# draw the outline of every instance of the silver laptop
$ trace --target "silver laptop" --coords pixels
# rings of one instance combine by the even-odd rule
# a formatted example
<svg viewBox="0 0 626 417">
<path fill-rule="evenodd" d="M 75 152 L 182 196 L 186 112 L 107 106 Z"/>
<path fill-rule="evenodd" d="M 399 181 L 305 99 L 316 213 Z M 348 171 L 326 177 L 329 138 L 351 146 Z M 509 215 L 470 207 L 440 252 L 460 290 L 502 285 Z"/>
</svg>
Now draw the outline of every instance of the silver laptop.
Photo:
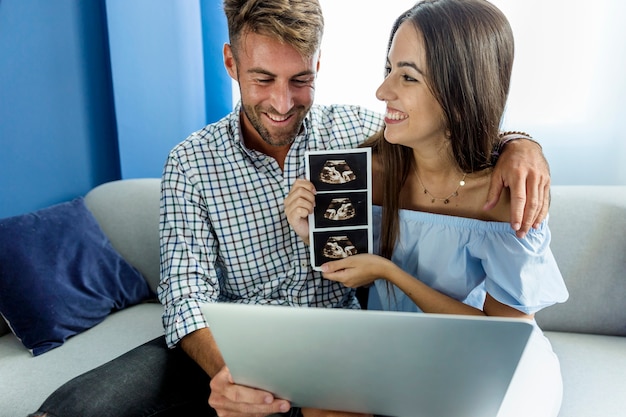
<svg viewBox="0 0 626 417">
<path fill-rule="evenodd" d="M 532 331 L 531 321 L 513 319 L 378 311 L 249 305 L 226 303 L 212 303 L 201 306 L 217 344 L 236 383 L 266 390 L 299 406 L 401 417 L 495 417 Z"/>
</svg>

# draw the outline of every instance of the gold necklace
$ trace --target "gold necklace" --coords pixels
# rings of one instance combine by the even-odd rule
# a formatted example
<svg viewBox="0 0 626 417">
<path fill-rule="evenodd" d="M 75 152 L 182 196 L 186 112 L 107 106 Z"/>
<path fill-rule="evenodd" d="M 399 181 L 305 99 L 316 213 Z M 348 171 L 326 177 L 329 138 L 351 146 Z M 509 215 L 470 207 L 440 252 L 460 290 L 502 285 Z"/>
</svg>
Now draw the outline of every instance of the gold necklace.
<svg viewBox="0 0 626 417">
<path fill-rule="evenodd" d="M 458 196 L 459 189 L 465 185 L 465 179 L 467 174 L 465 172 L 459 182 L 457 187 L 451 194 L 444 198 L 436 197 L 427 190 L 419 176 L 417 172 L 417 169 L 414 165 L 415 174 L 420 184 L 423 189 L 424 194 L 427 194 L 431 199 L 431 203 L 435 203 L 435 201 L 443 201 L 444 204 L 448 204 L 451 198 Z"/>
</svg>

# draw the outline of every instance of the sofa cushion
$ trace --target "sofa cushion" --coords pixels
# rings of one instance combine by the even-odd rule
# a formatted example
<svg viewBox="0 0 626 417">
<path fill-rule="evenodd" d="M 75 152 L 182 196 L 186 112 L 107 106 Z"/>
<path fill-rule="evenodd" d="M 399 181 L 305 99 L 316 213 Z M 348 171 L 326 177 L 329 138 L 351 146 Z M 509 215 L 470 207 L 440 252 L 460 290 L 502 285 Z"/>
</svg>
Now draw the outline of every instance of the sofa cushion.
<svg viewBox="0 0 626 417">
<path fill-rule="evenodd" d="M 0 417 L 26 416 L 34 412 L 53 391 L 69 380 L 107 362 L 148 341 L 163 335 L 161 316 L 164 308 L 157 302 L 146 302 L 111 314 L 101 323 L 71 338 L 59 348 L 33 358 L 12 334 L 0 337 Z"/>
<path fill-rule="evenodd" d="M 559 416 L 567 417 L 587 417 L 591 416 L 612 417 L 624 416 L 624 411 L 626 407 L 626 398 L 623 391 L 626 386 L 626 337 L 556 332 L 545 332 L 560 360 L 563 379 L 563 402 Z"/>
<path fill-rule="evenodd" d="M 62 344 L 68 338 L 89 328 L 100 322 L 113 311 L 122 309 L 152 297 L 152 293 L 143 277 L 115 251 L 81 198 L 52 206 L 38 211 L 0 220 L 0 312 L 22 344 L 36 356 L 46 352 Z"/>
</svg>

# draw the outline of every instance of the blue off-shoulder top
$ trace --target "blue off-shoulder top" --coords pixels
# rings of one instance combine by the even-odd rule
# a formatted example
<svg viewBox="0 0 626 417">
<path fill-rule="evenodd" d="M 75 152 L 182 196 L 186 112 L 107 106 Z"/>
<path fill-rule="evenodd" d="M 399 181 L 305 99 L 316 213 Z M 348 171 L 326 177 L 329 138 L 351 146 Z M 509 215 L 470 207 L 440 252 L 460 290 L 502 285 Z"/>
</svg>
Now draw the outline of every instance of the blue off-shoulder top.
<svg viewBox="0 0 626 417">
<path fill-rule="evenodd" d="M 391 260 L 406 272 L 433 288 L 455 299 L 481 309 L 487 292 L 500 302 L 528 314 L 532 314 L 544 308 L 567 300 L 568 292 L 556 261 L 549 247 L 551 236 L 547 219 L 543 221 L 538 229 L 531 229 L 523 239 L 518 238 L 509 223 L 487 221 L 408 210 L 400 210 L 400 235 Z M 379 298 L 372 297 L 369 308 L 399 311 L 421 311 L 410 298 L 396 287 L 390 287 L 385 280 L 377 280 L 374 285 Z M 374 251 L 378 254 L 382 207 L 373 205 L 373 225 Z"/>
</svg>

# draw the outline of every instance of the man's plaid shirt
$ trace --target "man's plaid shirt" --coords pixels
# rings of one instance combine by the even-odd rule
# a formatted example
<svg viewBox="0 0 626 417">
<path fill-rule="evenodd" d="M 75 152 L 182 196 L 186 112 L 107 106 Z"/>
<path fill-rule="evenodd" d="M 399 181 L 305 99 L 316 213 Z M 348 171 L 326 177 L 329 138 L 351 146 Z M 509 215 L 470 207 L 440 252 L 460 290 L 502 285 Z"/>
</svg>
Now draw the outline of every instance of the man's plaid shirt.
<svg viewBox="0 0 626 417">
<path fill-rule="evenodd" d="M 234 111 L 221 120 L 194 133 L 174 148 L 169 154 L 162 177 L 160 229 L 161 281 L 158 292 L 165 309 L 163 318 L 168 345 L 174 346 L 187 334 L 207 326 L 198 306 L 202 303 L 214 301 L 302 306 L 359 308 L 354 291 L 322 277 L 320 273 L 311 269 L 308 248 L 291 229 L 284 213 L 284 200 L 295 180 L 304 177 L 304 152 L 309 150 L 353 148 L 382 127 L 382 117 L 375 112 L 356 106 L 313 106 L 287 155 L 283 173 L 273 158 L 245 147 L 240 136 L 239 103 Z"/>
</svg>

